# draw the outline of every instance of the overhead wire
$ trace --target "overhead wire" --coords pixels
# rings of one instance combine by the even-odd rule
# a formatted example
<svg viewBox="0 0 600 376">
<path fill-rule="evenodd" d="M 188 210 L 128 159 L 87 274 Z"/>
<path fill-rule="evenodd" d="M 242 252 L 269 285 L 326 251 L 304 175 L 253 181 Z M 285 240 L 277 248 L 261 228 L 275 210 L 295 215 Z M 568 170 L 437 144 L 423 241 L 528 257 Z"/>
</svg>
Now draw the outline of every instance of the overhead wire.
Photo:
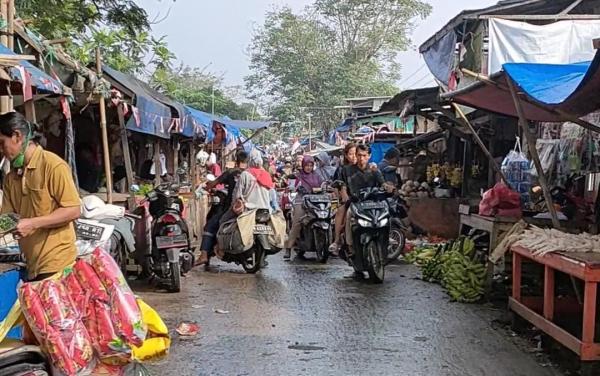
<svg viewBox="0 0 600 376">
<path fill-rule="evenodd" d="M 410 80 L 411 79 L 424 68 L 426 67 L 426 64 L 423 62 L 419 68 L 417 70 L 410 74 L 406 76 L 399 82 L 399 85 L 401 85 Z"/>
<path fill-rule="evenodd" d="M 422 76 L 415 80 L 412 80 L 410 84 L 403 85 L 407 88 L 409 88 L 417 84 L 430 77 L 431 77 L 431 73 L 430 72 L 426 72 L 425 75 Z"/>
</svg>

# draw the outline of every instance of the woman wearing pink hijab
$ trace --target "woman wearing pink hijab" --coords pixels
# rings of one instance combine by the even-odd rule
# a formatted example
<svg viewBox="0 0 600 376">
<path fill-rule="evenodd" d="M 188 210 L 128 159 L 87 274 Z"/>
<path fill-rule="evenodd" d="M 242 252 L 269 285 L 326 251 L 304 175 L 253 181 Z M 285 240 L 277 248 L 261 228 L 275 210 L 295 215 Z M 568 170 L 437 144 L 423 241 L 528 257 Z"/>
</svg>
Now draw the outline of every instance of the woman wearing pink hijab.
<svg viewBox="0 0 600 376">
<path fill-rule="evenodd" d="M 314 165 L 315 165 L 313 157 L 307 155 L 302 158 L 302 166 L 301 171 L 297 174 L 296 187 L 298 194 L 294 202 L 293 211 L 292 226 L 289 233 L 284 253 L 284 259 L 288 261 L 291 257 L 291 249 L 294 247 L 302 227 L 302 218 L 306 215 L 302 206 L 302 196 L 307 193 L 311 193 L 314 188 L 320 188 L 323 182 L 321 178 L 314 170 Z"/>
</svg>

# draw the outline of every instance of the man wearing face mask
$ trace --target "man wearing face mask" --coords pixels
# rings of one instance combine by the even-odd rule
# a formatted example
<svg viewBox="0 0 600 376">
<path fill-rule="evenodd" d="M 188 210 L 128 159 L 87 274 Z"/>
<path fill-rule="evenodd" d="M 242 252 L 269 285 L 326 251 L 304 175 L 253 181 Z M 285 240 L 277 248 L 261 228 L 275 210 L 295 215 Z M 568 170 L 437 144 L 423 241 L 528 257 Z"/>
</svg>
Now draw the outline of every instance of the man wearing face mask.
<svg viewBox="0 0 600 376">
<path fill-rule="evenodd" d="M 0 116 L 0 151 L 11 163 L 11 172 L 6 176 L 3 186 L 4 193 L 1 213 L 17 213 L 20 217 L 14 236 L 18 239 L 20 248 L 26 260 L 28 279 L 33 282 L 46 279 L 59 272 L 74 262 L 76 257 L 75 236 L 73 221 L 80 217 L 80 199 L 69 167 L 66 162 L 56 155 L 43 149 L 38 143 L 39 137 L 37 125 L 30 123 L 20 113 L 12 112 Z"/>
</svg>

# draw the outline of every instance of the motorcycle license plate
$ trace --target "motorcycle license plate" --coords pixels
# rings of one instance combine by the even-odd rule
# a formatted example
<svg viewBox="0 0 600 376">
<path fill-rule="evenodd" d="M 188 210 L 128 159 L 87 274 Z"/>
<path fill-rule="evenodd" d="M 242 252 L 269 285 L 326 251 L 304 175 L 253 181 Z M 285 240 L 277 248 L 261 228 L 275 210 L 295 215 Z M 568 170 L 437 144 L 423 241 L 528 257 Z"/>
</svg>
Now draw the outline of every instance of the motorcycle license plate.
<svg viewBox="0 0 600 376">
<path fill-rule="evenodd" d="M 271 227 L 267 225 L 255 225 L 254 228 L 254 234 L 263 234 L 272 235 L 273 233 L 273 231 Z"/>
<path fill-rule="evenodd" d="M 187 236 L 185 235 L 178 235 L 176 236 L 162 236 L 156 237 L 156 244 L 158 249 L 172 248 L 179 247 L 185 247 L 188 245 Z"/>
</svg>

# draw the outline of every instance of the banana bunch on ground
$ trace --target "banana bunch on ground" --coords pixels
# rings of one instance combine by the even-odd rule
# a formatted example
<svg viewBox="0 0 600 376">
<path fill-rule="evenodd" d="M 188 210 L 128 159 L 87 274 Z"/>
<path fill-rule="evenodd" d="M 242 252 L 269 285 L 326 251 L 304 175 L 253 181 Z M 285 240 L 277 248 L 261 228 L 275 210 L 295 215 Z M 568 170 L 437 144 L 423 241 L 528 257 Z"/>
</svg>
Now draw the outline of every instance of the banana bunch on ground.
<svg viewBox="0 0 600 376">
<path fill-rule="evenodd" d="M 421 248 L 416 248 L 411 252 L 405 255 L 404 258 L 406 262 L 422 266 L 429 262 L 436 255 L 437 249 L 433 247 L 419 247 Z"/>
<path fill-rule="evenodd" d="M 474 241 L 468 238 L 464 238 L 454 243 L 452 248 L 447 254 L 447 258 L 443 265 L 441 283 L 453 300 L 468 303 L 479 301 L 485 292 L 486 266 L 475 259 L 475 246 Z"/>
</svg>

